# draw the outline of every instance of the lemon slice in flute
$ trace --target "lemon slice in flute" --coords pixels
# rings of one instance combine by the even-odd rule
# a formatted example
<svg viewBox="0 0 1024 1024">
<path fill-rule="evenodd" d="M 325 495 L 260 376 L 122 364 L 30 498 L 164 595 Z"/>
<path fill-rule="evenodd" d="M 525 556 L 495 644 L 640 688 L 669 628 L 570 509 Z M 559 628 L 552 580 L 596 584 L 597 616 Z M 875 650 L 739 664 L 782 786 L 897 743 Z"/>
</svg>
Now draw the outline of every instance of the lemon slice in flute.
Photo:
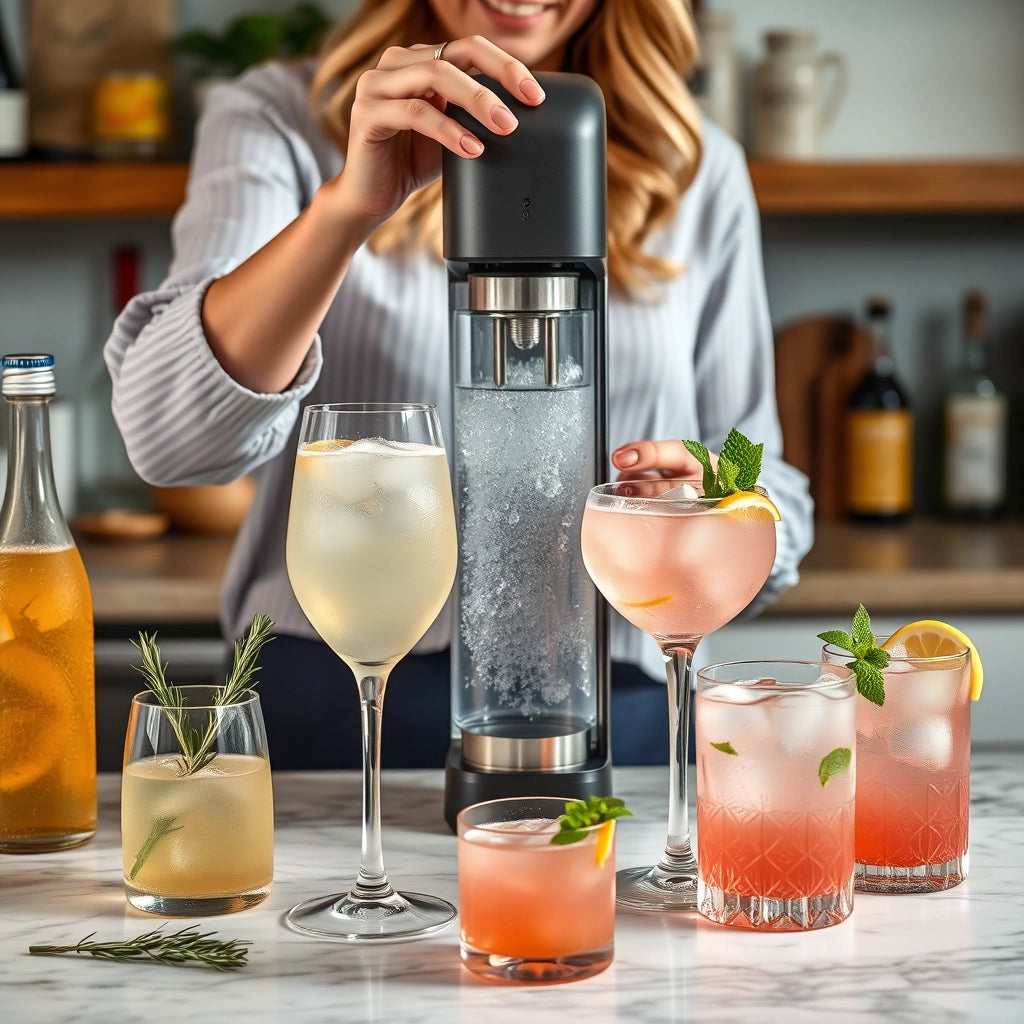
<svg viewBox="0 0 1024 1024">
<path fill-rule="evenodd" d="M 938 658 L 958 655 L 965 647 L 970 651 L 971 683 L 971 700 L 979 700 L 983 685 L 983 666 L 976 648 L 969 638 L 960 630 L 946 623 L 936 620 L 918 620 L 902 627 L 895 632 L 882 645 L 885 650 L 890 651 L 897 646 L 902 645 L 910 658 Z"/>
</svg>

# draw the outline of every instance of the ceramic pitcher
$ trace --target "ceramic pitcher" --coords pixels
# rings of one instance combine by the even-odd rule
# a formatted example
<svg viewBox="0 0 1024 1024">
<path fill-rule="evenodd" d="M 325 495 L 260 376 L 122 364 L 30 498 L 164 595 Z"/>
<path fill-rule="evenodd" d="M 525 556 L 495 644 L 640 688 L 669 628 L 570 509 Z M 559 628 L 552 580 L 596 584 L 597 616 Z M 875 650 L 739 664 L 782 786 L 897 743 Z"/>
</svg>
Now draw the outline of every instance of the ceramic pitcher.
<svg viewBox="0 0 1024 1024">
<path fill-rule="evenodd" d="M 752 103 L 752 151 L 754 156 L 783 159 L 812 159 L 820 156 L 822 137 L 832 122 L 845 93 L 847 81 L 847 65 L 842 55 L 834 51 L 816 53 L 816 35 L 807 29 L 769 31 L 764 38 L 767 54 L 754 71 Z"/>
</svg>

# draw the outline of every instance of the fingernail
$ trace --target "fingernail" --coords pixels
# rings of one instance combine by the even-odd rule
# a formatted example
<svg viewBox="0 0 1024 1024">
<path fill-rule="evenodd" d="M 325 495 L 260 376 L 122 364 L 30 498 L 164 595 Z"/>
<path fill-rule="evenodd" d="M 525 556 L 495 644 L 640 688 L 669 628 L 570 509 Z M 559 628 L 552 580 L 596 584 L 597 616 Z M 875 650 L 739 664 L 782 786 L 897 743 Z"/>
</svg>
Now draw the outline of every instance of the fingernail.
<svg viewBox="0 0 1024 1024">
<path fill-rule="evenodd" d="M 615 459 L 617 465 L 623 468 L 629 467 L 635 465 L 639 459 L 639 454 L 636 450 L 628 449 L 627 450 L 617 453 Z"/>
<path fill-rule="evenodd" d="M 484 146 L 477 138 L 469 134 L 466 134 L 461 137 L 460 143 L 461 147 L 467 154 L 476 156 L 483 152 Z"/>
<path fill-rule="evenodd" d="M 502 106 L 496 106 L 492 112 L 492 120 L 495 125 L 502 130 L 509 131 L 513 129 L 518 125 L 518 121 L 512 113 L 506 108 Z"/>
<path fill-rule="evenodd" d="M 520 91 L 523 97 L 532 102 L 539 102 L 545 98 L 545 94 L 543 90 L 535 80 L 527 78 L 520 83 Z"/>
</svg>

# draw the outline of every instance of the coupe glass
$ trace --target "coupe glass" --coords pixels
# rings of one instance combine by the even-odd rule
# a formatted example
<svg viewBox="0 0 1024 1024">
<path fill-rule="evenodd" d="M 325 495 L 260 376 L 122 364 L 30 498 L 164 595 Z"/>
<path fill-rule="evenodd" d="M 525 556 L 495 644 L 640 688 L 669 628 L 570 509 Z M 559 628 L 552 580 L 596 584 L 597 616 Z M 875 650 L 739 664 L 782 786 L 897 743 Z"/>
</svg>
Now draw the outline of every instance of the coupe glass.
<svg viewBox="0 0 1024 1024">
<path fill-rule="evenodd" d="M 582 524 L 582 548 L 585 565 L 598 589 L 621 615 L 657 640 L 666 661 L 669 714 L 670 776 L 667 843 L 658 865 L 621 870 L 617 876 L 617 903 L 628 908 L 646 910 L 689 910 L 697 907 L 697 866 L 689 838 L 687 772 L 692 660 L 700 639 L 727 623 L 750 603 L 769 575 L 776 552 L 775 518 L 767 507 L 737 504 L 720 507 L 717 499 L 686 497 L 682 485 L 689 484 L 701 495 L 701 480 L 651 479 L 598 485 L 590 490 Z"/>
<path fill-rule="evenodd" d="M 306 407 L 302 418 L 287 532 L 287 568 L 296 599 L 320 636 L 353 672 L 358 687 L 362 718 L 363 792 L 361 861 L 357 880 L 350 892 L 311 899 L 293 908 L 286 917 L 289 927 L 306 935 L 337 941 L 406 941 L 439 931 L 456 916 L 453 905 L 434 896 L 395 891 L 387 879 L 382 856 L 380 801 L 380 733 L 383 698 L 390 671 L 424 634 L 448 598 L 456 570 L 456 532 L 450 477 L 435 406 L 402 404 L 336 404 Z"/>
</svg>

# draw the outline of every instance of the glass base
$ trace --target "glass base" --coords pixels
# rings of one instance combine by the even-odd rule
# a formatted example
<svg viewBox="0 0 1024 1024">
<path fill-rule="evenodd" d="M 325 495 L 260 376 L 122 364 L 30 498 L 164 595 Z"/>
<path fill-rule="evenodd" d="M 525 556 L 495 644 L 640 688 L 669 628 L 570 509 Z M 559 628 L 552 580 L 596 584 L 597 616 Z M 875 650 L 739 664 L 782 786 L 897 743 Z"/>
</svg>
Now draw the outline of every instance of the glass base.
<svg viewBox="0 0 1024 1024">
<path fill-rule="evenodd" d="M 85 843 L 95 835 L 95 829 L 89 829 L 78 832 L 58 835 L 31 837 L 0 838 L 0 853 L 21 854 L 52 852 L 71 848 Z"/>
<path fill-rule="evenodd" d="M 893 893 L 916 893 L 941 891 L 955 887 L 967 878 L 969 863 L 967 851 L 962 856 L 943 863 L 912 866 L 892 866 L 855 863 L 854 884 L 856 890 L 866 892 Z"/>
<path fill-rule="evenodd" d="M 700 882 L 698 886 L 698 908 L 701 915 L 720 924 L 738 928 L 774 931 L 798 931 L 819 929 L 842 923 L 853 910 L 853 887 L 852 879 L 850 884 L 835 892 L 812 897 L 781 899 L 732 893 Z"/>
<path fill-rule="evenodd" d="M 445 928 L 457 915 L 456 907 L 444 900 L 420 893 L 399 892 L 380 900 L 361 899 L 349 893 L 329 895 L 305 901 L 290 909 L 285 919 L 287 926 L 297 933 L 322 940 L 344 942 L 376 942 L 381 943 L 411 941 L 433 934 Z"/>
<path fill-rule="evenodd" d="M 653 867 L 644 867 L 620 870 L 616 875 L 616 903 L 623 908 L 647 911 L 688 911 L 697 909 L 697 864 L 693 859 L 674 865 L 670 869 L 662 863 Z"/>
<path fill-rule="evenodd" d="M 461 949 L 462 961 L 466 968 L 475 974 L 492 981 L 522 984 L 558 984 L 584 979 L 600 973 L 612 963 L 614 950 L 613 945 L 571 956 L 544 958 L 530 958 L 503 956 L 478 950 L 462 942 Z"/>
<path fill-rule="evenodd" d="M 270 884 L 241 893 L 206 897 L 197 896 L 185 897 L 163 896 L 137 890 L 125 882 L 125 892 L 129 903 L 137 909 L 156 915 L 198 917 L 227 914 L 242 911 L 259 905 L 271 891 Z"/>
</svg>

